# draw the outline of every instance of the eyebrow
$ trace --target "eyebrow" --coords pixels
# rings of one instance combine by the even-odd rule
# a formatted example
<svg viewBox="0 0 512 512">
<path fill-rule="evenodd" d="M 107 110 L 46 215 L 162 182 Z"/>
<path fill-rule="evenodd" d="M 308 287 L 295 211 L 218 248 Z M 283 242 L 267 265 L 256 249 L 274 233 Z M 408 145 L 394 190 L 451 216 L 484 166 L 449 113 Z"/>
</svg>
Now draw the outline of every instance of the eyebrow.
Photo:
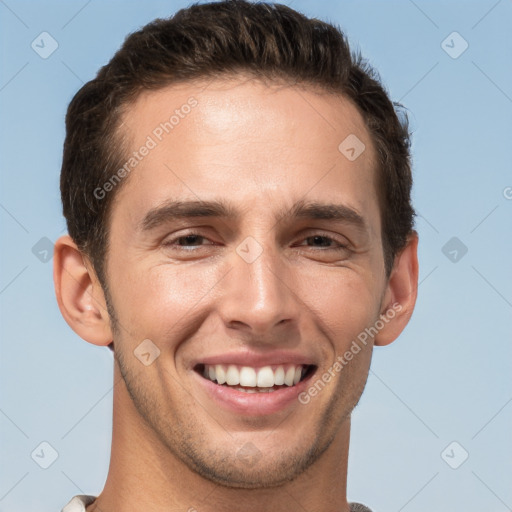
<svg viewBox="0 0 512 512">
<path fill-rule="evenodd" d="M 238 220 L 242 213 L 224 200 L 203 201 L 190 200 L 184 201 L 171 199 L 148 211 L 140 223 L 139 228 L 141 232 L 149 231 L 165 223 L 175 220 L 193 218 L 213 218 Z M 276 212 L 276 223 L 288 218 L 319 220 L 330 220 L 339 221 L 350 224 L 363 231 L 367 229 L 367 223 L 363 216 L 351 207 L 343 204 L 323 203 L 312 201 L 299 200 L 290 208 L 282 208 Z"/>
</svg>

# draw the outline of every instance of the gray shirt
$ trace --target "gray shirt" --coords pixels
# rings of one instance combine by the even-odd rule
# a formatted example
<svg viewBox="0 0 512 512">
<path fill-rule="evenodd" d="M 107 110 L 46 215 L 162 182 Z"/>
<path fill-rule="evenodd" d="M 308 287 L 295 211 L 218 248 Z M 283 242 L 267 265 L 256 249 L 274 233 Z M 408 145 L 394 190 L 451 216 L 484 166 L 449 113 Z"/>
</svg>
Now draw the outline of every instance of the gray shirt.
<svg viewBox="0 0 512 512">
<path fill-rule="evenodd" d="M 61 512 L 86 512 L 86 507 L 93 502 L 96 498 L 95 496 L 87 495 L 77 495 L 71 499 L 67 505 L 63 508 Z M 373 512 L 368 508 L 361 504 L 355 503 L 350 503 L 350 512 Z"/>
</svg>

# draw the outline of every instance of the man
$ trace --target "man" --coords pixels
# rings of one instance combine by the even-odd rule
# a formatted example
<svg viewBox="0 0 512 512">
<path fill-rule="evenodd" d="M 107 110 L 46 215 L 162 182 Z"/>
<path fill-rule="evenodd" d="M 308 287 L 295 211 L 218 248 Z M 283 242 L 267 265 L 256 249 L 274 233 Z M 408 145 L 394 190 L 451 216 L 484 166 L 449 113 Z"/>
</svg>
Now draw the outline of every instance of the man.
<svg viewBox="0 0 512 512">
<path fill-rule="evenodd" d="M 54 276 L 58 303 L 63 316 L 76 333 L 91 344 L 109 346 L 114 352 L 114 400 L 111 462 L 105 487 L 99 496 L 76 496 L 62 510 L 96 512 L 227 511 L 364 511 L 370 509 L 347 501 L 346 486 L 351 414 L 365 386 L 374 345 L 387 345 L 397 338 L 410 319 L 415 303 L 418 277 L 417 246 L 410 195 L 412 185 L 407 128 L 368 65 L 350 52 L 344 36 L 334 26 L 307 18 L 284 5 L 254 4 L 237 0 L 191 6 L 167 20 L 156 20 L 132 35 L 95 79 L 84 85 L 69 105 L 61 180 L 62 199 L 69 232 L 56 242 Z"/>
</svg>

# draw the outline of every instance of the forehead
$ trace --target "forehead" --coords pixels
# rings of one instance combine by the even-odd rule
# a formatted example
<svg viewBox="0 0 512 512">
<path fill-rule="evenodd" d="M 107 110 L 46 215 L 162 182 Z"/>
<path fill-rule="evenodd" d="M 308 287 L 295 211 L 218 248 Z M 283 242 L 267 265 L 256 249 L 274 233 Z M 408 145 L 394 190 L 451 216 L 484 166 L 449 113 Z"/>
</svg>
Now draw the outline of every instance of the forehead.
<svg viewBox="0 0 512 512">
<path fill-rule="evenodd" d="M 274 135 L 277 143 L 286 135 L 291 146 L 295 137 L 298 143 L 307 139 L 318 148 L 332 149 L 332 143 L 338 141 L 339 137 L 347 134 L 357 134 L 369 141 L 369 133 L 359 112 L 352 102 L 339 94 L 329 93 L 313 85 L 293 86 L 280 82 L 265 82 L 243 76 L 210 80 L 199 80 L 177 84 L 154 91 L 147 91 L 139 94 L 135 102 L 131 103 L 123 115 L 123 133 L 133 142 L 142 141 L 149 133 L 160 142 L 171 145 L 173 139 L 195 136 L 199 132 L 204 136 L 208 132 L 217 136 L 219 142 L 223 135 L 231 144 L 230 135 L 248 135 L 255 141 L 269 142 Z M 186 124 L 187 130 L 179 128 Z M 365 158 L 373 156 L 370 151 Z"/>
<path fill-rule="evenodd" d="M 283 205 L 306 199 L 348 203 L 354 210 L 375 214 L 378 202 L 375 190 L 375 154 L 370 135 L 356 107 L 344 97 L 308 88 L 300 88 L 276 83 L 271 85 L 239 77 L 228 79 L 184 83 L 141 94 L 125 112 L 121 129 L 131 150 L 126 156 L 127 181 L 116 198 L 117 206 L 129 201 L 132 220 L 150 208 L 174 198 L 205 200 L 222 195 L 247 210 L 256 208 L 270 213 L 272 204 L 282 212 Z M 356 159 L 347 158 L 347 145 L 359 152 L 364 149 Z"/>
</svg>

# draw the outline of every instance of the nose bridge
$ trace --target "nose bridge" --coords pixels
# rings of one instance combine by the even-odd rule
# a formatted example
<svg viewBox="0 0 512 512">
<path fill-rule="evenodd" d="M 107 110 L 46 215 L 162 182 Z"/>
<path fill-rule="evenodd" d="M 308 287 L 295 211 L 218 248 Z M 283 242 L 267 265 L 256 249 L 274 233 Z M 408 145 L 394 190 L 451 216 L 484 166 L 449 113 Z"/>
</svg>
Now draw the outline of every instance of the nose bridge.
<svg viewBox="0 0 512 512">
<path fill-rule="evenodd" d="M 289 277 L 289 273 L 278 249 L 273 244 L 273 231 L 262 234 L 258 239 L 252 236 L 246 237 L 237 247 L 232 258 L 232 270 L 229 274 L 229 285 L 226 291 L 226 296 L 222 299 L 221 314 L 226 324 L 230 326 L 243 326 L 254 334 L 263 335 L 279 324 L 296 319 L 298 312 L 298 305 L 292 289 L 292 283 L 285 282 Z"/>
</svg>

